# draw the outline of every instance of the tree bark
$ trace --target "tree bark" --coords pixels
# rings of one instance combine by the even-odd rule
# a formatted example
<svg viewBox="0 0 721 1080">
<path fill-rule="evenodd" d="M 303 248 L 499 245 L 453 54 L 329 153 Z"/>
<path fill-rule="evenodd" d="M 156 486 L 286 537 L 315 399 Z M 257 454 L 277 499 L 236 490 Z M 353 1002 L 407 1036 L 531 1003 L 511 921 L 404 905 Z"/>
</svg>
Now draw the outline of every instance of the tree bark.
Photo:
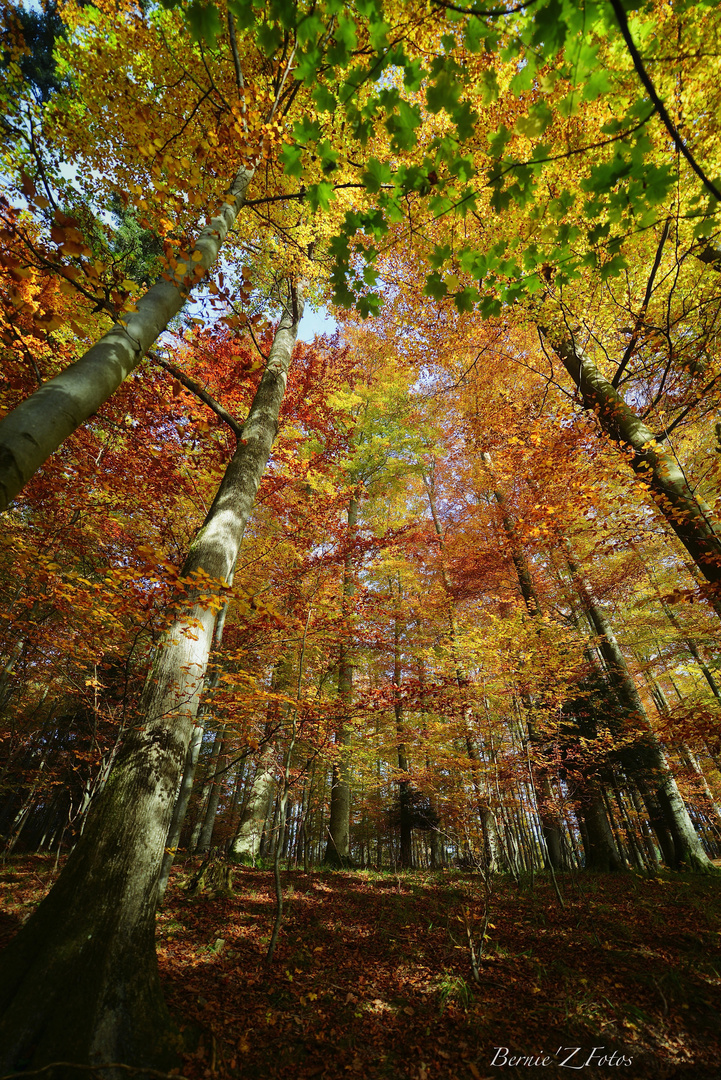
<svg viewBox="0 0 721 1080">
<path fill-rule="evenodd" d="M 569 557 L 569 566 L 586 611 L 597 633 L 599 650 L 625 710 L 628 724 L 636 723 L 640 727 L 639 744 L 650 771 L 652 790 L 673 840 L 674 854 L 672 865 L 677 868 L 684 864 L 691 870 L 708 872 L 714 869 L 693 826 L 658 739 L 653 729 L 625 659 L 605 614 L 595 602 L 573 561 Z M 663 846 L 662 835 L 659 839 Z"/>
<path fill-rule="evenodd" d="M 324 864 L 340 867 L 350 860 L 350 810 L 351 800 L 349 750 L 351 735 L 348 713 L 352 701 L 353 683 L 353 670 L 351 637 L 346 628 L 341 641 L 338 674 L 338 699 L 341 718 L 335 741 L 340 748 L 337 760 L 332 769 L 330 812 L 327 843 L 324 858 Z M 358 514 L 358 498 L 355 492 L 349 499 L 347 514 L 347 544 L 344 562 L 342 593 L 342 602 L 344 622 L 348 620 L 350 613 L 350 601 L 356 589 L 353 572 L 353 547 Z"/>
<path fill-rule="evenodd" d="M 227 733 L 224 727 L 218 732 L 219 742 L 218 753 L 214 773 L 210 778 L 210 789 L 207 806 L 196 847 L 196 853 L 202 854 L 207 852 L 211 846 L 215 823 L 223 785 L 224 771 L 227 765 L 227 759 L 225 752 L 227 745 Z"/>
<path fill-rule="evenodd" d="M 401 583 L 399 574 L 398 583 L 398 601 L 394 617 L 394 664 L 393 677 L 395 722 L 396 726 L 398 767 L 401 778 L 399 784 L 400 866 L 410 870 L 413 866 L 412 827 L 412 797 L 408 759 L 403 730 L 403 707 L 400 695 L 402 678 L 401 631 L 400 605 L 401 601 Z"/>
<path fill-rule="evenodd" d="M 230 851 L 233 858 L 243 862 L 254 864 L 259 855 L 261 839 L 264 827 L 276 789 L 276 773 L 275 750 L 273 742 L 269 738 L 260 756 L 256 773 L 251 786 L 251 791 L 232 842 Z"/>
<path fill-rule="evenodd" d="M 179 792 L 176 800 L 166 843 L 158 886 L 158 904 L 162 901 L 165 893 L 178 844 L 183 823 L 191 794 L 204 731 L 202 724 L 195 724 L 187 753 L 185 766 Z"/>
<path fill-rule="evenodd" d="M 179 1045 L 159 985 L 154 939 L 157 886 L 168 830 L 198 707 L 215 626 L 219 592 L 232 575 L 244 531 L 274 439 L 302 305 L 295 300 L 281 320 L 240 440 L 204 523 L 193 542 L 182 572 L 186 580 L 200 573 L 202 579 L 178 597 L 172 621 L 163 636 L 141 703 L 142 722 L 130 732 L 106 785 L 93 806 L 84 833 L 47 897 L 4 952 L 0 989 L 0 1064 L 5 1072 L 37 1068 L 59 1060 L 94 1066 L 115 1062 L 141 1067 L 166 1067 L 175 1057 Z M 124 1071 L 103 1070 L 114 1079 Z"/>
<path fill-rule="evenodd" d="M 709 506 L 692 491 L 677 461 L 662 445 L 642 419 L 637 416 L 607 379 L 603 376 L 587 353 L 569 336 L 556 341 L 554 348 L 581 395 L 584 407 L 595 413 L 604 432 L 612 439 L 632 452 L 630 463 L 638 478 L 648 486 L 658 507 L 708 583 L 707 596 L 717 614 L 721 617 L 721 533 Z"/>
<path fill-rule="evenodd" d="M 215 262 L 221 245 L 245 201 L 247 189 L 254 175 L 254 168 L 241 166 L 219 211 L 201 230 L 185 262 L 177 264 L 183 271 L 176 270 L 173 277 L 161 276 L 138 302 L 134 311 L 124 313 L 112 328 L 76 362 L 42 385 L 0 422 L 0 511 L 5 510 L 27 482 L 64 440 L 100 408 L 137 366 L 171 319 L 182 309 L 192 288 Z"/>
</svg>

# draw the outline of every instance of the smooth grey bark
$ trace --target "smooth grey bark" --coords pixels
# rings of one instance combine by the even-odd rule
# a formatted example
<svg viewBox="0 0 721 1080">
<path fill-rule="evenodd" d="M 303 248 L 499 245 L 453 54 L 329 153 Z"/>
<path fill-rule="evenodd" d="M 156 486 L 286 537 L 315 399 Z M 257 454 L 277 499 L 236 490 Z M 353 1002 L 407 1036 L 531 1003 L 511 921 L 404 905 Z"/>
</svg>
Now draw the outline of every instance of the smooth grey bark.
<svg viewBox="0 0 721 1080">
<path fill-rule="evenodd" d="M 184 772 L 174 809 L 161 870 L 158 888 L 158 903 L 162 901 L 168 883 L 169 875 L 175 856 L 191 795 L 204 732 L 205 721 L 200 717 L 208 711 L 207 702 L 201 709 L 194 728 Z M 229 603 L 226 600 L 217 618 L 214 632 L 213 651 L 220 650 Z M 192 832 L 188 849 L 191 853 L 195 850 L 200 833 L 202 808 L 206 805 L 210 792 L 210 786 L 207 782 L 201 800 L 201 811 Z M 209 675 L 206 671 L 206 691 L 215 689 L 219 680 L 219 669 L 215 665 Z M 240 425 L 235 433 L 240 436 Z M 216 740 L 213 747 L 215 752 Z"/>
<path fill-rule="evenodd" d="M 275 750 L 273 743 L 269 740 L 265 745 L 260 756 L 256 772 L 251 785 L 250 793 L 229 851 L 234 859 L 254 863 L 259 854 L 262 835 L 276 789 L 276 773 Z"/>
<path fill-rule="evenodd" d="M 178 1042 L 159 984 L 154 939 L 158 880 L 170 822 L 198 707 L 215 628 L 218 594 L 231 578 L 243 535 L 274 440 L 302 305 L 294 301 L 280 321 L 265 369 L 238 444 L 205 521 L 194 540 L 182 572 L 186 581 L 200 571 L 203 583 L 178 596 L 173 621 L 164 633 L 141 701 L 140 714 L 145 720 L 130 732 L 108 780 L 89 814 L 85 831 L 51 891 L 3 953 L 0 980 L 0 1065 L 5 1072 L 38 1068 L 57 1060 L 95 1066 L 111 1062 L 161 1068 L 176 1061 Z M 125 1072 L 103 1070 L 113 1080 Z"/>
<path fill-rule="evenodd" d="M 690 870 L 709 872 L 714 869 L 696 832 L 670 769 L 659 741 L 652 727 L 634 680 L 608 620 L 600 607 L 596 604 L 571 558 L 569 565 L 575 584 L 598 638 L 598 646 L 610 676 L 627 713 L 627 721 L 640 724 L 640 741 L 653 777 L 651 785 L 664 819 L 673 839 L 674 855 L 671 865 L 677 867 L 685 863 Z"/>
<path fill-rule="evenodd" d="M 554 342 L 554 349 L 580 393 L 585 408 L 595 413 L 604 432 L 612 439 L 633 452 L 630 463 L 638 478 L 649 486 L 654 501 L 710 586 L 706 594 L 717 614 L 721 617 L 721 533 L 709 506 L 692 491 L 680 466 L 672 454 L 666 450 L 643 420 L 637 416 L 610 382 L 603 376 L 594 362 L 582 347 L 569 336 Z M 541 332 L 548 337 L 547 331 L 541 327 Z"/>
<path fill-rule="evenodd" d="M 174 271 L 169 281 L 163 276 L 138 300 L 135 311 L 124 313 L 115 325 L 76 362 L 42 385 L 0 422 L 0 511 L 5 510 L 34 473 L 68 436 L 98 410 L 137 366 L 173 316 L 182 309 L 192 288 L 215 262 L 222 243 L 232 227 L 245 200 L 247 189 L 255 170 L 241 166 L 225 196 L 223 207 L 200 231 L 185 263 L 185 272 Z"/>
<path fill-rule="evenodd" d="M 230 849 L 233 858 L 254 864 L 260 853 L 265 824 L 271 808 L 276 791 L 278 769 L 277 752 L 274 736 L 281 719 L 281 705 L 273 700 L 268 708 L 264 734 L 264 745 L 259 757 L 255 774 Z M 272 674 L 271 687 L 274 694 L 286 693 L 289 689 L 292 672 L 292 662 L 286 655 L 275 666 Z"/>
<path fill-rule="evenodd" d="M 215 771 L 210 778 L 210 790 L 205 814 L 196 847 L 196 853 L 204 853 L 210 850 L 219 803 L 222 792 L 223 777 L 227 761 L 224 753 L 227 746 L 227 732 L 223 727 L 219 732 L 219 745 Z"/>
<path fill-rule="evenodd" d="M 162 901 L 165 893 L 178 844 L 183 823 L 189 802 L 204 732 L 203 724 L 195 724 L 188 748 L 185 766 L 168 833 L 158 885 L 158 904 Z"/>
<path fill-rule="evenodd" d="M 351 737 L 348 715 L 353 693 L 353 655 L 351 635 L 345 630 L 340 645 L 338 676 L 338 701 L 340 716 L 339 726 L 335 736 L 335 743 L 340 749 L 332 770 L 330 809 L 327 840 L 323 863 L 333 866 L 343 866 L 350 858 L 350 816 L 351 798 L 349 753 Z M 349 499 L 347 514 L 347 534 L 343 573 L 342 594 L 342 606 L 344 621 L 348 619 L 350 612 L 350 601 L 356 591 L 353 570 L 353 548 L 358 515 L 358 499 L 355 493 Z"/>
<path fill-rule="evenodd" d="M 200 837 L 205 819 L 212 788 L 212 779 L 217 769 L 222 739 L 221 731 L 216 731 L 214 736 L 209 759 L 206 766 L 201 794 L 196 810 L 196 814 L 188 842 L 188 852 L 197 854 Z"/>
</svg>

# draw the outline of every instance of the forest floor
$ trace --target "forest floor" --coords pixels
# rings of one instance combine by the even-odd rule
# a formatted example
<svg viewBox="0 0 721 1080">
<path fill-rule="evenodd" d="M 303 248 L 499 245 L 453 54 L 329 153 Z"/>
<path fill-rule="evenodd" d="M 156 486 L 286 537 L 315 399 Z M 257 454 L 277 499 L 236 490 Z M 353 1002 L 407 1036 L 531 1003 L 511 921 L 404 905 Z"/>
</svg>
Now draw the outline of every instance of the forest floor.
<svg viewBox="0 0 721 1080">
<path fill-rule="evenodd" d="M 214 1078 L 349 1080 L 477 1080 L 506 1074 L 569 1077 L 573 1068 L 586 1078 L 619 1075 L 629 1078 L 720 1078 L 721 1069 L 721 880 L 673 874 L 647 880 L 633 874 L 559 876 L 563 908 L 545 874 L 518 885 L 503 877 L 495 881 L 478 985 L 472 978 L 466 924 L 478 941 L 482 930 L 485 891 L 479 878 L 462 872 L 381 874 L 373 871 L 284 873 L 285 916 L 273 964 L 264 962 L 276 908 L 270 870 L 235 869 L 233 897 L 191 896 L 181 888 L 191 867 L 175 872 L 158 923 L 158 953 L 167 999 L 175 1015 L 195 1033 L 195 1050 L 185 1058 L 181 1073 L 189 1079 Z M 0 871 L 0 944 L 44 893 L 54 862 L 39 855 L 11 859 Z"/>
</svg>

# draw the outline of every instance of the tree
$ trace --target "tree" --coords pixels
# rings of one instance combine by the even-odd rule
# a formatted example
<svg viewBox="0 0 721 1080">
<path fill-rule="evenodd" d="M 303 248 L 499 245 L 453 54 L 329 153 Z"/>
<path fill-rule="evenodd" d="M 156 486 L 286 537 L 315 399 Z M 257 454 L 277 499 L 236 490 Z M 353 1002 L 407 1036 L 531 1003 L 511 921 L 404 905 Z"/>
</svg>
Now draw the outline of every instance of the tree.
<svg viewBox="0 0 721 1080">
<path fill-rule="evenodd" d="M 31 1063 L 39 1066 L 60 1060 L 91 1064 L 121 1062 L 139 1066 L 172 1061 L 179 1047 L 160 990 L 154 946 L 154 920 L 158 881 L 166 839 L 190 741 L 217 618 L 272 444 L 303 303 L 293 286 L 274 338 L 262 379 L 212 505 L 181 570 L 175 610 L 161 641 L 140 709 L 145 722 L 128 737 L 81 838 L 48 897 L 5 953 L 0 996 L 3 1011 L 0 1032 L 4 1067 L 9 1070 Z"/>
</svg>

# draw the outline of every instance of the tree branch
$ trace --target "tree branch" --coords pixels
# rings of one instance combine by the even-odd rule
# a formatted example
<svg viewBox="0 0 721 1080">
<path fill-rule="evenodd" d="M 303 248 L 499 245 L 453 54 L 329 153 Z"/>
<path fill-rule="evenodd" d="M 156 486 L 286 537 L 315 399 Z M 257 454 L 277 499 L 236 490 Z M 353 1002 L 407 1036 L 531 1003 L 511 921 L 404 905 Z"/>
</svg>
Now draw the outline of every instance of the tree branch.
<svg viewBox="0 0 721 1080">
<path fill-rule="evenodd" d="M 655 434 L 655 439 L 660 442 L 667 438 L 685 418 L 691 410 L 703 401 L 706 396 L 720 380 L 721 376 L 717 376 L 703 388 L 700 394 L 690 403 L 681 412 L 670 424 L 659 433 Z"/>
<path fill-rule="evenodd" d="M 242 436 L 243 425 L 239 423 L 206 391 L 179 368 L 170 362 L 163 359 L 156 352 L 147 352 L 147 357 L 154 363 L 168 371 L 190 392 L 202 401 L 225 423 L 229 426 L 239 440 Z"/>
<path fill-rule="evenodd" d="M 639 52 L 632 38 L 624 9 L 620 0 L 610 0 L 618 24 L 627 46 L 636 71 L 652 102 L 660 118 L 674 142 L 675 147 L 685 158 L 695 173 L 715 199 L 721 202 L 721 192 L 716 186 L 705 174 L 685 144 L 657 92 L 646 70 Z"/>
<path fill-rule="evenodd" d="M 638 340 L 640 330 L 647 311 L 653 289 L 654 280 L 660 265 L 663 250 L 670 228 L 671 218 L 667 218 L 657 249 L 651 272 L 648 280 L 642 305 L 637 318 L 631 338 L 611 382 L 614 388 L 618 387 L 621 377 L 632 355 Z"/>
</svg>

